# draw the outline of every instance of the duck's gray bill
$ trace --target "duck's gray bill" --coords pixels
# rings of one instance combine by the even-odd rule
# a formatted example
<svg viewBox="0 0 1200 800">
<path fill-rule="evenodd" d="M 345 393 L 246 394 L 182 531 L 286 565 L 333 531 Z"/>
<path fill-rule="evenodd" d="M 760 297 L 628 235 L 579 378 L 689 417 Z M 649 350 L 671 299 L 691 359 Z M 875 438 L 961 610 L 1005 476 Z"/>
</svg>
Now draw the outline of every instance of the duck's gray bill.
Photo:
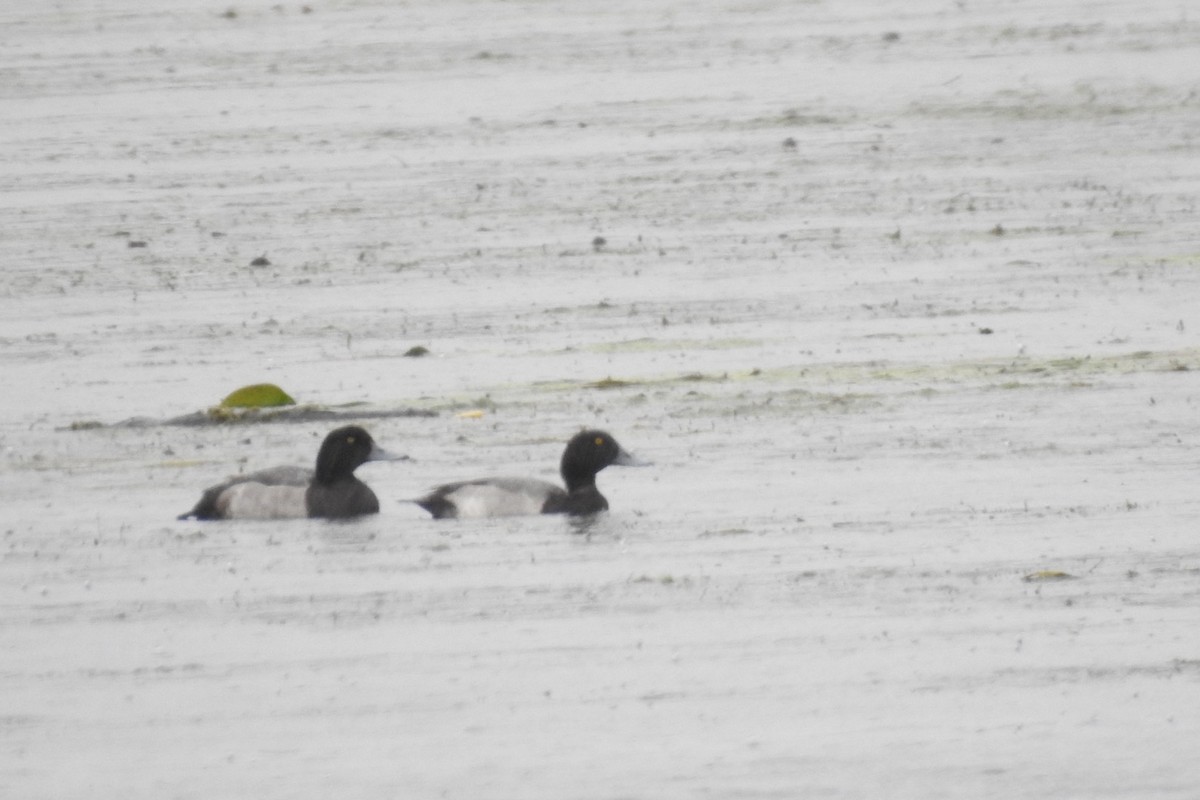
<svg viewBox="0 0 1200 800">
<path fill-rule="evenodd" d="M 410 461 L 412 460 L 408 455 L 395 453 L 389 451 L 374 443 L 367 459 L 369 461 Z"/>
<path fill-rule="evenodd" d="M 640 460 L 622 448 L 612 462 L 614 465 L 638 467 L 651 466 L 652 462 Z"/>
</svg>

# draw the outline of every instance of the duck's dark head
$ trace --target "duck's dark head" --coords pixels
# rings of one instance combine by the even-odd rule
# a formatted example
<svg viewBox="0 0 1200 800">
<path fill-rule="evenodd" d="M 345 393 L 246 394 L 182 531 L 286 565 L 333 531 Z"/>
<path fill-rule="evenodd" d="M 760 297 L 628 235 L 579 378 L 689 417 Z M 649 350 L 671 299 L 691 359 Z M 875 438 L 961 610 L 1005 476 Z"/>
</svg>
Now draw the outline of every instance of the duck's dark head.
<svg viewBox="0 0 1200 800">
<path fill-rule="evenodd" d="M 591 429 L 580 432 L 569 441 L 563 454 L 560 471 L 569 492 L 582 487 L 594 485 L 596 473 L 611 465 L 630 466 L 641 466 L 646 465 L 623 449 L 613 436 L 604 431 Z"/>
<path fill-rule="evenodd" d="M 368 461 L 405 460 L 405 456 L 390 453 L 377 445 L 366 430 L 358 426 L 345 426 L 329 433 L 321 445 L 316 462 L 315 481 L 321 483 L 330 483 L 350 477 L 359 466 Z"/>
</svg>

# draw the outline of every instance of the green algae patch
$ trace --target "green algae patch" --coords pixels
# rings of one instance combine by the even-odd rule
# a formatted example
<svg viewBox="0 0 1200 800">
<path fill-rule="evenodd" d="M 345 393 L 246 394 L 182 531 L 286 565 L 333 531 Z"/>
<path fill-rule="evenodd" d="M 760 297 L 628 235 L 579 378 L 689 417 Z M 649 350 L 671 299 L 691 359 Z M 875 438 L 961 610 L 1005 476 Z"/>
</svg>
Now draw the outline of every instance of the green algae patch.
<svg viewBox="0 0 1200 800">
<path fill-rule="evenodd" d="M 275 384 L 264 383 L 245 386 L 233 391 L 222 400 L 218 408 L 225 409 L 270 408 L 295 405 L 296 401 L 282 389 Z"/>
<path fill-rule="evenodd" d="M 584 384 L 586 388 L 605 390 L 612 389 L 643 385 L 642 382 L 618 379 L 607 377 L 603 379 Z"/>
<path fill-rule="evenodd" d="M 1022 355 L 1005 358 L 928 363 L 869 361 L 854 363 L 818 363 L 802 366 L 778 367 L 761 371 L 761 379 L 767 381 L 799 381 L 810 385 L 839 384 L 907 384 L 927 388 L 931 385 L 974 385 L 1004 390 L 1042 388 L 1048 385 L 1060 385 L 1075 389 L 1088 388 L 1108 376 L 1148 373 L 1186 373 L 1200 369 L 1200 347 L 1167 351 L 1140 351 L 1064 357 L 1038 358 Z"/>
<path fill-rule="evenodd" d="M 606 390 L 636 387 L 667 386 L 673 384 L 728 381 L 730 377 L 728 373 L 723 373 L 719 375 L 712 375 L 696 372 L 682 374 L 636 379 L 621 379 L 610 377 L 594 381 L 582 383 L 566 381 L 553 384 L 554 388 L 570 389 L 581 386 L 588 389 Z M 544 388 L 550 384 L 542 384 Z"/>
<path fill-rule="evenodd" d="M 645 337 L 634 339 L 588 345 L 582 349 L 596 353 L 642 353 L 666 351 L 711 351 L 754 348 L 762 346 L 762 341 L 757 339 L 739 338 L 693 339 L 665 339 Z"/>
</svg>

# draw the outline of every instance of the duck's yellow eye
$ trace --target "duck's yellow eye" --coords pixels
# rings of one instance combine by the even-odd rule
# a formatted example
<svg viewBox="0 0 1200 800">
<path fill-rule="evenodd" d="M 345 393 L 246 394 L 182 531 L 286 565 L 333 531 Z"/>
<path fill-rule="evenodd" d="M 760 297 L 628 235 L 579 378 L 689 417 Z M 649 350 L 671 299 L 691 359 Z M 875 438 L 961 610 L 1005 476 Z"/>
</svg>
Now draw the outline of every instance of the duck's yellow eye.
<svg viewBox="0 0 1200 800">
<path fill-rule="evenodd" d="M 596 437 L 594 441 L 596 446 L 603 446 L 605 442 L 604 437 Z"/>
</svg>

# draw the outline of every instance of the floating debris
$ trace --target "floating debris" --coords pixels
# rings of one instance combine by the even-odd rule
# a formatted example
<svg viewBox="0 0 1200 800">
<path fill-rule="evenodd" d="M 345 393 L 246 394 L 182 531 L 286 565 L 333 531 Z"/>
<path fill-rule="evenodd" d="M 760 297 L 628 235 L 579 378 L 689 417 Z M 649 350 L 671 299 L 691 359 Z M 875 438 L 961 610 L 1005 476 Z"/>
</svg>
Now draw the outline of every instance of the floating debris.
<svg viewBox="0 0 1200 800">
<path fill-rule="evenodd" d="M 110 426 L 95 420 L 79 420 L 71 423 L 66 429 L 73 431 L 85 431 L 111 427 L 146 428 L 164 426 L 206 426 L 228 424 L 250 424 L 276 422 L 304 423 L 347 420 L 351 421 L 403 417 L 436 417 L 438 412 L 432 410 L 411 408 L 371 409 L 360 403 L 350 403 L 333 408 L 314 405 L 298 405 L 294 399 L 275 384 L 264 383 L 241 387 L 224 398 L 219 405 L 200 411 L 164 419 L 140 416 L 126 419 Z"/>
<path fill-rule="evenodd" d="M 245 408 L 262 408 L 295 405 L 296 401 L 276 384 L 262 383 L 242 387 L 229 394 L 220 402 L 220 408 L 224 409 Z"/>
<path fill-rule="evenodd" d="M 410 348 L 403 354 L 403 357 L 414 358 L 424 357 L 430 355 L 431 351 L 427 348 L 423 346 L 418 345 Z"/>
<path fill-rule="evenodd" d="M 351 407 L 333 408 L 311 405 L 260 409 L 256 408 L 232 409 L 218 407 L 166 419 L 135 417 L 124 420 L 111 426 L 123 428 L 148 428 L 165 426 L 198 427 L 232 424 L 299 423 L 322 422 L 355 421 L 396 418 L 430 418 L 438 416 L 434 410 L 406 408 L 396 409 L 365 409 L 354 403 Z M 82 430 L 108 426 L 92 424 L 89 420 L 86 428 L 71 428 Z"/>
</svg>

